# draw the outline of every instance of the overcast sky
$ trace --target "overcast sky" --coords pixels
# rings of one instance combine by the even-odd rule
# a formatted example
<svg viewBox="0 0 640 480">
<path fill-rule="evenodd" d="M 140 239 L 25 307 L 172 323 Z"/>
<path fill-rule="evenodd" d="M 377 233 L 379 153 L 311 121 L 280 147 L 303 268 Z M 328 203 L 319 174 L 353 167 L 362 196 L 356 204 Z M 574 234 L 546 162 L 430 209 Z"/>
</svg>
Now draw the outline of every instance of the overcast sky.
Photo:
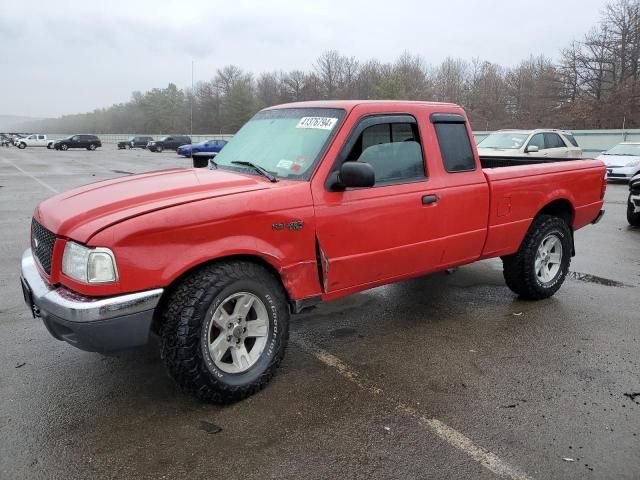
<svg viewBox="0 0 640 480">
<path fill-rule="evenodd" d="M 231 63 L 255 73 L 272 70 L 310 69 L 315 59 L 325 50 L 337 49 L 344 55 L 392 61 L 405 50 L 422 56 L 427 63 L 435 64 L 448 56 L 470 59 L 477 57 L 510 66 L 532 54 L 544 54 L 553 58 L 573 39 L 580 39 L 598 20 L 604 0 L 538 0 L 534 1 L 500 0 L 451 0 L 443 1 L 416 0 L 354 1 L 348 0 L 188 1 L 108 1 L 22 0 L 18 2 L 0 0 L 0 113 L 40 117 L 82 112 L 128 100 L 132 91 L 166 86 L 170 81 L 182 87 L 191 85 L 191 60 L 195 61 L 195 80 L 209 80 L 218 68 Z"/>
</svg>

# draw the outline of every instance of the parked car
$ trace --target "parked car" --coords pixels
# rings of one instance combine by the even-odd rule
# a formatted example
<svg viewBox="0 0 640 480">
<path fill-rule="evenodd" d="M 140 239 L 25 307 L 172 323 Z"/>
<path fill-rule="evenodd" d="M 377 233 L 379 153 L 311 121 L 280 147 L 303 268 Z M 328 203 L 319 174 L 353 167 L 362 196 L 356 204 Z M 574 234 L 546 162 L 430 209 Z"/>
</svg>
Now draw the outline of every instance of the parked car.
<svg viewBox="0 0 640 480">
<path fill-rule="evenodd" d="M 607 179 L 614 181 L 629 181 L 635 175 L 640 172 L 640 142 L 623 142 L 613 147 L 599 156 L 598 158 L 604 162 L 607 168 Z"/>
<path fill-rule="evenodd" d="M 3 134 L 0 134 L 0 146 L 8 147 L 11 145 L 11 141 L 10 137 Z"/>
<path fill-rule="evenodd" d="M 637 173 L 630 181 L 629 186 L 630 192 L 627 204 L 627 217 L 629 225 L 636 227 L 640 227 L 640 173 Z"/>
<path fill-rule="evenodd" d="M 504 156 L 547 156 L 557 158 L 578 158 L 582 157 L 582 151 L 574 137 L 570 132 L 550 129 L 537 129 L 535 130 L 500 130 L 490 134 L 479 142 L 477 146 L 480 155 Z"/>
<path fill-rule="evenodd" d="M 102 146 L 101 141 L 96 135 L 84 134 L 77 134 L 58 140 L 54 144 L 54 148 L 57 150 L 67 150 L 73 148 L 85 148 L 92 151 Z"/>
<path fill-rule="evenodd" d="M 17 146 L 21 140 L 27 136 L 28 135 L 22 134 L 11 134 L 10 137 L 10 143 L 15 146 Z"/>
<path fill-rule="evenodd" d="M 157 141 L 152 141 L 148 142 L 147 147 L 150 151 L 155 152 L 161 152 L 164 150 L 177 150 L 181 145 L 191 144 L 191 139 L 189 136 L 179 135 L 175 135 L 171 136 L 166 136 Z"/>
<path fill-rule="evenodd" d="M 48 141 L 46 135 L 40 134 L 32 134 L 17 140 L 17 147 L 21 149 L 25 149 L 27 147 L 46 147 Z"/>
<path fill-rule="evenodd" d="M 198 143 L 194 144 L 188 144 L 178 147 L 177 152 L 178 154 L 189 158 L 192 154 L 203 153 L 211 153 L 216 154 L 221 151 L 227 142 L 226 140 L 212 139 Z"/>
<path fill-rule="evenodd" d="M 22 287 L 29 310 L 42 319 L 51 335 L 86 351 L 111 351 L 146 344 L 152 331 L 161 336 L 161 356 L 169 373 L 183 389 L 209 402 L 228 403 L 251 395 L 266 386 L 285 354 L 290 316 L 314 305 L 378 286 L 490 258 L 502 258 L 506 285 L 520 297 L 533 300 L 551 297 L 564 283 L 574 251 L 574 231 L 600 220 L 607 183 L 602 161 L 521 157 L 479 157 L 471 140 L 472 132 L 462 107 L 428 102 L 328 101 L 275 106 L 257 113 L 220 152 L 210 169 L 170 169 L 91 184 L 50 198 L 37 205 L 31 224 L 31 246 L 22 257 Z"/>
<path fill-rule="evenodd" d="M 153 137 L 149 136 L 132 136 L 124 141 L 120 141 L 117 145 L 118 149 L 143 148 L 147 148 L 147 144 L 152 141 L 153 141 Z"/>
</svg>

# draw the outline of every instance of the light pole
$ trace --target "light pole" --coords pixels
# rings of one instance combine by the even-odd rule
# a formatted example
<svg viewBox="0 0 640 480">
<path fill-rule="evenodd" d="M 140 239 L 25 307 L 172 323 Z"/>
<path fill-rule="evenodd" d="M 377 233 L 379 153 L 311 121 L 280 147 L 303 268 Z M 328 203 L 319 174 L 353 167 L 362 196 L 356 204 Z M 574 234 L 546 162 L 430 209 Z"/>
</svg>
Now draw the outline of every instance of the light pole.
<svg viewBox="0 0 640 480">
<path fill-rule="evenodd" d="M 191 88 L 190 109 L 190 136 L 193 137 L 193 110 L 194 88 L 194 62 L 192 59 L 191 80 Z"/>
</svg>

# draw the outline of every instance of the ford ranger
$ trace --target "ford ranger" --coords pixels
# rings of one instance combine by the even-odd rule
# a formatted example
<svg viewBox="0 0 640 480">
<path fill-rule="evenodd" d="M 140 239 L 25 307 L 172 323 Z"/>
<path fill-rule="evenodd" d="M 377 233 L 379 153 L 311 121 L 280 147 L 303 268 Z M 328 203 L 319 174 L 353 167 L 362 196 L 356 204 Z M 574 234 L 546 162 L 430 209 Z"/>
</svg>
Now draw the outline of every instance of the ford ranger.
<svg viewBox="0 0 640 480">
<path fill-rule="evenodd" d="M 535 300 L 552 296 L 565 280 L 574 251 L 573 232 L 600 219 L 606 186 L 604 164 L 597 160 L 478 156 L 464 110 L 455 104 L 388 101 L 326 101 L 282 105 L 259 111 L 205 169 L 182 168 L 147 173 L 95 183 L 54 196 L 36 206 L 31 225 L 31 248 L 23 253 L 21 282 L 26 303 L 54 337 L 88 351 L 108 352 L 146 344 L 151 333 L 160 336 L 160 353 L 169 373 L 181 387 L 204 401 L 230 403 L 256 392 L 267 383 L 282 360 L 288 340 L 289 316 L 319 303 L 364 290 L 493 257 L 502 258 L 506 285 L 521 298 Z"/>
</svg>

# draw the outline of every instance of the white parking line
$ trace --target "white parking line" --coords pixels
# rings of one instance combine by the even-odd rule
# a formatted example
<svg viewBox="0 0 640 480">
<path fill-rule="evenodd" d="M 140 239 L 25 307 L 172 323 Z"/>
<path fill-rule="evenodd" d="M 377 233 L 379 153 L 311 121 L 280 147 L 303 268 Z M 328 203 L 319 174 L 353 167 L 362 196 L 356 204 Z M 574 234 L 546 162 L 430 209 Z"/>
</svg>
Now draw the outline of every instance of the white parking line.
<svg viewBox="0 0 640 480">
<path fill-rule="evenodd" d="M 2 159 L 4 160 L 16 169 L 25 175 L 31 178 L 49 190 L 54 193 L 60 193 L 59 191 L 33 175 L 27 172 L 9 160 L 7 159 Z"/>
<path fill-rule="evenodd" d="M 499 458 L 498 456 L 484 448 L 475 444 L 471 439 L 437 419 L 426 417 L 413 408 L 399 401 L 384 393 L 382 389 L 362 377 L 336 356 L 322 349 L 296 334 L 291 335 L 292 342 L 324 364 L 338 371 L 338 373 L 362 389 L 376 395 L 382 396 L 385 400 L 395 405 L 396 409 L 414 418 L 422 425 L 426 427 L 447 443 L 463 452 L 487 469 L 499 476 L 516 480 L 532 480 L 530 476 Z"/>
</svg>

